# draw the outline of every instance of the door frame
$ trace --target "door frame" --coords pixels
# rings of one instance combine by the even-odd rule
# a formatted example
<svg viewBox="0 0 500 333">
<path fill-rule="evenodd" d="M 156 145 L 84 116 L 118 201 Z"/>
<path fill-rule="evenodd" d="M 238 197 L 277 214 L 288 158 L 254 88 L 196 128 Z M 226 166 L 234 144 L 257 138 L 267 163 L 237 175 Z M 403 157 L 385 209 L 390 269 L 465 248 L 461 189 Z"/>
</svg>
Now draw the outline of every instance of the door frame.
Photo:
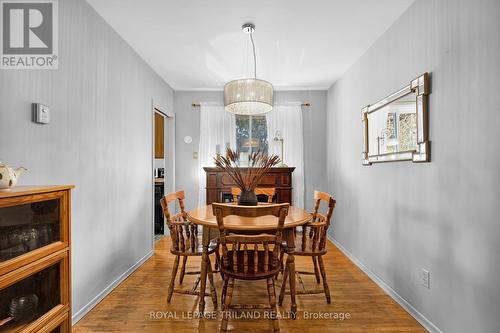
<svg viewBox="0 0 500 333">
<path fill-rule="evenodd" d="M 155 157 L 155 113 L 159 113 L 164 116 L 164 166 L 165 170 L 164 189 L 164 193 L 174 192 L 175 188 L 175 114 L 168 108 L 161 105 L 153 100 L 152 99 L 151 116 L 152 131 L 151 138 L 152 145 L 151 156 L 150 178 L 151 180 L 151 197 L 152 217 L 151 221 L 152 233 L 152 248 L 154 251 L 155 235 L 154 229 L 155 211 L 154 175 Z M 167 228 L 164 228 L 164 235 L 169 235 Z"/>
</svg>

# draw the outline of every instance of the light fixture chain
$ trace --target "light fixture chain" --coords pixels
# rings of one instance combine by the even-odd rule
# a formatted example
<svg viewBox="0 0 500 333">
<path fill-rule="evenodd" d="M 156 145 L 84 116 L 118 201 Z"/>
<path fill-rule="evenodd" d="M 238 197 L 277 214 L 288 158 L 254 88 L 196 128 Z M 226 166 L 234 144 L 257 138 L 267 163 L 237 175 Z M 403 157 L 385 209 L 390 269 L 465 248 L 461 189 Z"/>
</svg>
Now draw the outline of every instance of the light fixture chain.
<svg viewBox="0 0 500 333">
<path fill-rule="evenodd" d="M 250 35 L 250 39 L 252 44 L 253 55 L 254 63 L 254 76 L 255 80 L 257 78 L 257 74 L 256 69 L 257 68 L 256 63 L 256 54 L 255 45 L 253 37 L 253 32 L 251 31 L 249 35 Z"/>
</svg>

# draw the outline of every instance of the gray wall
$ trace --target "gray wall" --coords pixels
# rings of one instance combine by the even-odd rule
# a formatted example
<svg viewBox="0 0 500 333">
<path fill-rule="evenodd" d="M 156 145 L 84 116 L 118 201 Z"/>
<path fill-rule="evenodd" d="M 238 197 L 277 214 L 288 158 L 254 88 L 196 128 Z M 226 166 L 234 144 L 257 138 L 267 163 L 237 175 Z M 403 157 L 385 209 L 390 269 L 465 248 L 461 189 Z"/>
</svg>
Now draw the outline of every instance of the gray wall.
<svg viewBox="0 0 500 333">
<path fill-rule="evenodd" d="M 75 314 L 116 279 L 152 250 L 152 100 L 168 109 L 172 110 L 173 90 L 151 70 L 135 52 L 121 39 L 84 0 L 65 0 L 59 2 L 60 70 L 0 70 L 0 159 L 14 166 L 22 165 L 30 169 L 21 179 L 20 184 L 75 184 L 72 209 L 72 239 L 73 313 Z M 30 102 L 43 102 L 51 107 L 52 124 L 43 126 L 30 122 Z"/>
<path fill-rule="evenodd" d="M 199 109 L 190 107 L 193 102 L 223 103 L 223 93 L 219 91 L 206 92 L 192 91 L 176 91 L 174 101 L 174 110 L 176 114 L 176 189 L 185 189 L 188 198 L 186 202 L 187 208 L 197 206 L 198 176 L 198 161 L 193 158 L 193 152 L 198 152 L 199 138 Z M 325 172 L 326 158 L 325 154 L 326 144 L 324 139 L 326 134 L 326 91 L 276 91 L 275 96 L 275 103 L 298 102 L 311 102 L 311 106 L 303 109 L 304 160 L 305 188 L 305 202 L 307 208 L 312 209 L 312 196 L 314 190 L 326 190 Z M 193 138 L 192 144 L 186 144 L 183 139 L 187 134 Z"/>
<path fill-rule="evenodd" d="M 497 85 L 500 74 L 500 1 L 417 0 L 342 78 L 331 87 L 328 94 L 327 172 L 329 190 L 338 198 L 333 231 L 334 238 L 378 276 L 444 332 L 499 332 L 500 290 L 498 280 L 500 274 L 498 200 L 500 189 L 498 143 L 500 139 L 500 96 Z M 361 166 L 362 137 L 360 108 L 386 96 L 425 71 L 431 72 L 431 93 L 429 99 L 432 163 L 422 164 L 404 162 L 380 164 L 369 167 Z M 420 286 L 420 268 L 427 268 L 431 273 L 431 290 Z"/>
</svg>

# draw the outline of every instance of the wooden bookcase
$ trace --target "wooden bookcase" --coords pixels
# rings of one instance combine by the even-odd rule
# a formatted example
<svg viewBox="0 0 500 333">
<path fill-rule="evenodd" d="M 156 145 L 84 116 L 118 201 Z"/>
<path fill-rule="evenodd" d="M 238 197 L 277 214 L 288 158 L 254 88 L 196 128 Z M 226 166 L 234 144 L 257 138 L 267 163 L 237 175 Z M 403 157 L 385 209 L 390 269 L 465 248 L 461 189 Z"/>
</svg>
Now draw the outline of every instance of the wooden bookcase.
<svg viewBox="0 0 500 333">
<path fill-rule="evenodd" d="M 73 186 L 22 186 L 7 190 L 0 190 L 0 332 L 41 332 L 45 333 L 60 332 L 71 332 L 71 313 L 70 224 L 71 190 Z"/>
</svg>

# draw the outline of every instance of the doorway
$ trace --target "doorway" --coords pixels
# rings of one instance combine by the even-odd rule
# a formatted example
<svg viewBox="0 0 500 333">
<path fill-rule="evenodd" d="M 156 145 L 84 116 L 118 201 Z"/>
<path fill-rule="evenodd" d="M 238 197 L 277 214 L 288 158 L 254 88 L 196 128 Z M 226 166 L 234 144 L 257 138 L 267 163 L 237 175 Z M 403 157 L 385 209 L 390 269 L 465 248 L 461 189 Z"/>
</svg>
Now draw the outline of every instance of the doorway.
<svg viewBox="0 0 500 333">
<path fill-rule="evenodd" d="M 165 120 L 166 116 L 162 113 L 156 110 L 154 112 L 154 187 L 154 233 L 155 241 L 162 237 L 165 234 L 162 210 L 160 200 L 164 195 L 165 157 Z"/>
<path fill-rule="evenodd" d="M 175 115 L 166 111 L 166 109 L 153 104 L 152 113 L 153 130 L 152 147 L 152 169 L 153 223 L 153 248 L 155 241 L 168 234 L 168 228 L 165 227 L 164 217 L 160 202 L 160 200 L 166 193 L 173 192 L 175 188 Z"/>
</svg>

